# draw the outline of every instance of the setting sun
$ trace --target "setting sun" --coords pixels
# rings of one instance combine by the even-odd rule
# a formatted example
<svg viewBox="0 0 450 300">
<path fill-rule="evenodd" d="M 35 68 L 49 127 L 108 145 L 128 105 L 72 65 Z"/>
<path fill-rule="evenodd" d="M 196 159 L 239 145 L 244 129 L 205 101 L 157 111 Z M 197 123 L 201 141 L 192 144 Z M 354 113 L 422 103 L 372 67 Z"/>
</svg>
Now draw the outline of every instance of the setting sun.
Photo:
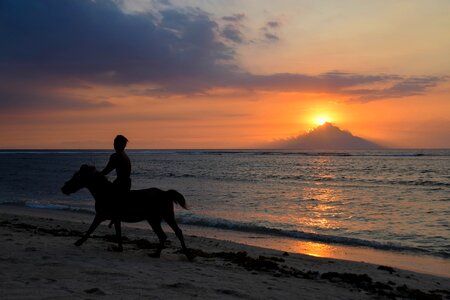
<svg viewBox="0 0 450 300">
<path fill-rule="evenodd" d="M 314 122 L 315 124 L 320 126 L 321 125 L 326 124 L 324 123 L 330 122 L 330 120 L 328 116 L 321 115 L 319 116 L 314 117 Z"/>
</svg>

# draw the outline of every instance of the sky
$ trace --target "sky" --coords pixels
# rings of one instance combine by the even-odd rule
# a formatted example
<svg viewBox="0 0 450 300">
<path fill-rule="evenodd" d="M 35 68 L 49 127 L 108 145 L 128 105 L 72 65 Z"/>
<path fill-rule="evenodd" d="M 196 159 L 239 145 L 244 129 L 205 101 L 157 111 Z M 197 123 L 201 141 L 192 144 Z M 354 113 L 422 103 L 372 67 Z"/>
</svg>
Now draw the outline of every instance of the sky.
<svg viewBox="0 0 450 300">
<path fill-rule="evenodd" d="M 113 138 L 118 134 L 126 135 L 133 149 L 256 148 L 275 140 L 288 138 L 306 132 L 325 120 L 360 137 L 394 148 L 450 148 L 450 26 L 450 0 L 385 0 L 317 0 L 313 1 L 291 0 L 197 0 L 0 0 L 0 149 L 77 149 L 112 148 Z"/>
</svg>

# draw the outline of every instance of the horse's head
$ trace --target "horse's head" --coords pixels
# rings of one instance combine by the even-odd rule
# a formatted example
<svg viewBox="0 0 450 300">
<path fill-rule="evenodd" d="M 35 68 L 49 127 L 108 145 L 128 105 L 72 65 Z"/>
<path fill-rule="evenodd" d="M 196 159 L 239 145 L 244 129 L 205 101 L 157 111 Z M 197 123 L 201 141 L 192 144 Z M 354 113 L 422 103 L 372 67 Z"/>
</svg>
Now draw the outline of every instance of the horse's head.
<svg viewBox="0 0 450 300">
<path fill-rule="evenodd" d="M 67 181 L 61 189 L 62 192 L 67 195 L 71 194 L 76 192 L 82 188 L 87 187 L 90 182 L 91 182 L 95 175 L 96 174 L 98 173 L 95 167 L 84 164 L 80 168 L 72 177 L 71 179 Z"/>
</svg>

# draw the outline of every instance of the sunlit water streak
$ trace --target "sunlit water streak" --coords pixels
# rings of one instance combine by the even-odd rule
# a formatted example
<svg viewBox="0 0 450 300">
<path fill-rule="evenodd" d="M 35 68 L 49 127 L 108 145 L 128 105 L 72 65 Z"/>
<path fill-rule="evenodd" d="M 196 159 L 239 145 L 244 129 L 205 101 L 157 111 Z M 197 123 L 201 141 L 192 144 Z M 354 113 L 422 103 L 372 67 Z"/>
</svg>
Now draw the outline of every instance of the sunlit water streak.
<svg viewBox="0 0 450 300">
<path fill-rule="evenodd" d="M 450 258 L 450 150 L 404 151 L 366 152 L 361 151 L 333 153 L 317 152 L 208 151 L 129 151 L 133 166 L 132 181 L 135 189 L 153 186 L 165 189 L 177 189 L 185 195 L 190 207 L 189 211 L 178 209 L 177 215 L 182 223 L 221 228 L 330 243 L 369 247 L 394 251 L 421 253 Z M 101 168 L 106 164 L 110 151 L 0 151 L 0 202 L 41 208 L 93 211 L 92 197 L 86 191 L 67 197 L 60 193 L 60 186 L 84 163 L 93 164 Z"/>
</svg>

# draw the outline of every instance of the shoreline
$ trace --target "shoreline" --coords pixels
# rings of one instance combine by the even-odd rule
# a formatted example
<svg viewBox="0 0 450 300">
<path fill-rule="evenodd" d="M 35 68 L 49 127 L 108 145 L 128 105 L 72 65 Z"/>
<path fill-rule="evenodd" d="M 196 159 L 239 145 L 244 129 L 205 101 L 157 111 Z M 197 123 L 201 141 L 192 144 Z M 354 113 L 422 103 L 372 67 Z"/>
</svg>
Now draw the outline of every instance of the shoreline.
<svg viewBox="0 0 450 300">
<path fill-rule="evenodd" d="M 392 251 L 375 249 L 366 247 L 348 246 L 333 244 L 329 244 L 290 238 L 267 236 L 262 234 L 248 233 L 222 229 L 211 228 L 207 228 L 182 224 L 182 226 L 190 229 L 194 234 L 209 238 L 228 241 L 251 246 L 270 249 L 322 258 L 327 258 L 382 265 L 388 265 L 393 267 L 420 273 L 450 278 L 450 259 L 431 256 L 407 253 L 399 253 Z"/>
<path fill-rule="evenodd" d="M 190 263 L 180 251 L 179 241 L 167 230 L 169 240 L 159 260 L 148 256 L 156 248 L 156 236 L 148 229 L 128 227 L 124 230 L 124 253 L 111 252 L 114 230 L 102 224 L 91 239 L 79 248 L 72 244 L 89 225 L 92 215 L 79 216 L 78 220 L 71 220 L 66 213 L 45 214 L 38 210 L 10 208 L 0 210 L 0 236 L 2 243 L 0 250 L 0 260 L 2 267 L 0 274 L 0 296 L 4 299 L 24 299 L 57 298 L 74 299 L 103 296 L 110 298 L 131 299 L 147 297 L 154 299 L 181 299 L 201 297 L 207 299 L 217 298 L 238 299 L 282 298 L 287 299 L 309 298 L 318 299 L 371 299 L 375 298 L 420 299 L 448 299 L 450 295 L 450 279 L 403 270 L 386 266 L 290 253 L 193 235 L 183 226 L 187 245 L 196 258 Z"/>
<path fill-rule="evenodd" d="M 231 242 L 256 247 L 322 258 L 326 258 L 382 265 L 388 265 L 392 267 L 425 274 L 450 278 L 450 261 L 449 259 L 426 255 L 407 253 L 400 253 L 392 251 L 376 249 L 366 247 L 348 246 L 310 241 L 284 237 L 271 236 L 262 234 L 245 232 L 223 229 L 184 224 L 180 223 L 180 227 L 184 230 L 185 235 L 198 236 L 223 241 Z M 69 211 L 54 210 L 42 208 L 34 208 L 11 205 L 0 205 L 0 213 L 6 213 L 20 215 L 25 215 L 44 218 L 50 217 L 59 220 L 71 220 L 75 222 L 86 222 L 86 231 L 93 218 L 93 214 L 80 213 Z M 145 222 L 137 223 L 122 223 L 123 230 L 126 235 L 126 228 L 133 228 L 145 230 L 149 230 L 149 225 Z M 166 233 L 171 233 L 171 231 L 163 221 L 162 226 Z M 115 234 L 112 229 L 111 234 Z"/>
</svg>

